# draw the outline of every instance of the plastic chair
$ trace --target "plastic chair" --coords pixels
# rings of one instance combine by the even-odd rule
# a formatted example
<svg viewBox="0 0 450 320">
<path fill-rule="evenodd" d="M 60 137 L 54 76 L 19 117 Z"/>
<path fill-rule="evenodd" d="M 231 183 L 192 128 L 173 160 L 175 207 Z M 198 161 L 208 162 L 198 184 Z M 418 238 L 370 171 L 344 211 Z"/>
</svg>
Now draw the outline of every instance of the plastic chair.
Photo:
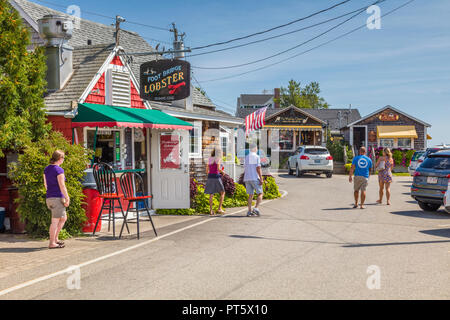
<svg viewBox="0 0 450 320">
<path fill-rule="evenodd" d="M 154 231 L 156 237 L 157 233 L 148 207 L 147 200 L 153 197 L 149 195 L 145 196 L 137 196 L 137 192 L 142 192 L 143 195 L 144 188 L 144 184 L 141 176 L 136 173 L 129 172 L 122 175 L 120 179 L 121 188 L 124 193 L 124 200 L 128 201 L 128 205 L 125 216 L 125 220 L 127 219 L 131 204 L 135 203 L 135 207 L 136 208 L 132 209 L 136 211 L 137 227 L 137 235 L 138 239 L 140 238 L 139 233 L 139 202 L 143 203 L 147 212 L 150 221 Z M 123 225 L 119 237 L 121 237 L 123 229 Z"/>
<path fill-rule="evenodd" d="M 124 220 L 124 224 L 127 228 L 129 234 L 130 233 L 125 217 L 121 201 L 124 195 L 119 195 L 116 185 L 117 182 L 115 173 L 111 166 L 105 163 L 99 163 L 94 165 L 93 169 L 93 173 L 99 195 L 102 200 L 102 206 L 99 214 L 94 228 L 93 235 L 95 235 L 96 230 L 98 223 L 101 218 L 103 210 L 106 209 L 108 210 L 108 231 L 110 231 L 111 215 L 112 213 L 113 229 L 113 235 L 115 239 L 115 209 L 121 209 L 122 214 L 123 218 L 118 218 Z M 115 206 L 115 202 L 118 202 L 119 206 L 117 207 Z"/>
</svg>

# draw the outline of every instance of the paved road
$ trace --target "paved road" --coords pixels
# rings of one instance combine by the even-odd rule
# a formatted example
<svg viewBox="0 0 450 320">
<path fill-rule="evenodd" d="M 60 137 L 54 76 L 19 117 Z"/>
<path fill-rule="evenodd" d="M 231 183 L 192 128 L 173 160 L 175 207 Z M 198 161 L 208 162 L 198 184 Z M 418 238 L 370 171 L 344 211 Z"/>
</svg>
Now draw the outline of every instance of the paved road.
<svg viewBox="0 0 450 320">
<path fill-rule="evenodd" d="M 88 265 L 81 267 L 81 290 L 68 290 L 67 285 L 68 274 L 58 275 L 4 295 L 0 299 L 446 299 L 450 298 L 450 215 L 442 211 L 435 213 L 423 213 L 408 195 L 410 177 L 396 177 L 393 186 L 393 205 L 374 205 L 377 195 L 376 180 L 372 179 L 369 189 L 367 210 L 351 209 L 352 189 L 345 176 L 335 176 L 331 179 L 308 176 L 300 179 L 281 174 L 277 179 L 281 189 L 288 191 L 287 197 L 264 204 L 261 218 L 246 218 L 243 212 L 220 218 L 205 217 L 165 228 L 160 231 L 161 239 L 154 242 L 152 233 L 148 232 L 138 241 L 133 238 L 116 241 L 108 241 L 85 254 L 76 255 L 9 277 L 7 283 L 0 284 L 0 290 L 89 261 Z M 115 255 L 95 262 L 91 261 L 107 254 Z M 113 253 L 123 249 L 128 250 L 118 254 Z M 130 250 L 125 248 L 141 245 Z M 101 241 L 95 239 L 85 241 Z"/>
</svg>

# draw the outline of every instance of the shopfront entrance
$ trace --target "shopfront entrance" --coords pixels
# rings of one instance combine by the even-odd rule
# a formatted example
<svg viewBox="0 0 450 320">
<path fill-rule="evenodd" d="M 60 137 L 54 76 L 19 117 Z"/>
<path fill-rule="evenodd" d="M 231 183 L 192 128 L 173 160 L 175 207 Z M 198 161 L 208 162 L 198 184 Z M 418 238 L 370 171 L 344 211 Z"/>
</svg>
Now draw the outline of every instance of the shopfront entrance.
<svg viewBox="0 0 450 320">
<path fill-rule="evenodd" d="M 182 209 L 190 207 L 188 146 L 189 147 L 188 131 L 192 128 L 191 124 L 156 110 L 137 109 L 89 104 L 80 104 L 78 108 L 78 114 L 72 121 L 72 128 L 83 128 L 85 146 L 94 151 L 94 156 L 91 162 L 91 167 L 96 163 L 105 162 L 113 168 L 118 178 L 125 172 L 134 172 L 140 174 L 143 178 L 145 186 L 144 193 L 153 196 L 151 204 L 152 209 Z"/>
</svg>

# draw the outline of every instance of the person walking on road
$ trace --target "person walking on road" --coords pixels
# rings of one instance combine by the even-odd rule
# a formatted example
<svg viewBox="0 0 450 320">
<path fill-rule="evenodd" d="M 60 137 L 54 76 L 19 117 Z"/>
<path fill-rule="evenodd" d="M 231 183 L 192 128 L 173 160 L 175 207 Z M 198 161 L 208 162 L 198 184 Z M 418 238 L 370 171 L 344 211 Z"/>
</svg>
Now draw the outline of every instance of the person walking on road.
<svg viewBox="0 0 450 320">
<path fill-rule="evenodd" d="M 383 150 L 383 156 L 379 157 L 376 166 L 379 170 L 378 179 L 379 177 L 379 188 L 380 186 L 379 195 L 379 199 L 376 203 L 381 204 L 383 199 L 384 188 L 386 191 L 387 205 L 391 204 L 390 200 L 391 194 L 390 187 L 393 180 L 392 175 L 392 169 L 394 166 L 394 162 L 392 152 L 388 147 Z"/>
<path fill-rule="evenodd" d="M 247 216 L 260 216 L 260 212 L 259 207 L 262 201 L 263 197 L 263 189 L 262 187 L 263 181 L 260 158 L 257 154 L 257 146 L 251 143 L 249 153 L 245 158 L 244 175 L 244 182 L 246 186 L 246 190 L 248 195 L 248 209 Z M 252 210 L 252 203 L 255 191 L 257 195 L 256 207 Z"/>
<path fill-rule="evenodd" d="M 365 209 L 364 205 L 366 198 L 366 190 L 368 185 L 370 174 L 370 170 L 373 164 L 372 160 L 366 156 L 366 148 L 361 146 L 358 156 L 353 159 L 352 165 L 350 170 L 349 181 L 351 184 L 354 179 L 354 193 L 355 203 L 353 208 L 358 208 L 359 192 L 361 192 L 361 197 L 360 208 Z M 353 180 L 353 174 L 356 175 Z"/>
<path fill-rule="evenodd" d="M 223 172 L 221 164 L 222 159 L 221 156 L 221 150 L 217 149 L 213 149 L 211 156 L 208 160 L 208 164 L 206 168 L 206 172 L 208 176 L 205 188 L 205 193 L 210 195 L 209 201 L 210 207 L 210 215 L 214 215 L 213 210 L 213 197 L 215 193 L 220 193 L 220 201 L 218 210 L 216 214 L 223 214 L 225 213 L 222 207 L 225 195 L 225 190 L 222 181 L 221 177 L 220 172 L 224 173 Z"/>
<path fill-rule="evenodd" d="M 52 216 L 51 225 L 49 231 L 50 240 L 49 249 L 64 248 L 64 242 L 58 239 L 59 234 L 63 227 L 67 219 L 66 210 L 70 203 L 70 200 L 65 183 L 65 178 L 64 171 L 60 166 L 64 161 L 65 153 L 57 149 L 53 154 L 49 165 L 44 170 L 44 184 L 46 191 L 46 201 L 47 207 L 51 210 Z"/>
</svg>

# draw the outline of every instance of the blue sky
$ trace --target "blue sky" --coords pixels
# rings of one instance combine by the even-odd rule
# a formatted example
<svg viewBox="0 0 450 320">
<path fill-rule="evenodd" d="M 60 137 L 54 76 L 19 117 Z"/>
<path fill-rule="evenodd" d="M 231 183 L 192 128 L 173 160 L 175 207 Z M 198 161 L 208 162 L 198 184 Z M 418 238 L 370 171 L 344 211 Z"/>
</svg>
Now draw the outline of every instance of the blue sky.
<svg viewBox="0 0 450 320">
<path fill-rule="evenodd" d="M 314 81 L 319 81 L 324 99 L 334 108 L 357 107 L 363 116 L 387 105 L 391 105 L 432 125 L 430 133 L 433 138 L 430 144 L 450 143 L 450 18 L 450 0 L 416 0 L 405 7 L 381 19 L 381 30 L 371 30 L 365 28 L 329 44 L 283 63 L 242 76 L 220 81 L 208 82 L 207 80 L 225 77 L 256 69 L 289 57 L 320 44 L 364 24 L 370 15 L 365 12 L 338 28 L 306 45 L 273 59 L 241 68 L 222 70 L 202 70 L 193 68 L 194 75 L 211 99 L 223 110 L 234 114 L 237 97 L 242 93 L 257 93 L 286 85 L 291 78 L 304 84 Z M 89 0 L 55 1 L 47 0 L 62 5 L 79 5 L 83 18 L 107 24 L 114 21 L 86 13 L 95 12 L 112 17 L 119 14 L 128 20 L 169 29 L 173 21 L 180 30 L 186 33 L 185 47 L 195 47 L 228 40 L 260 31 L 295 20 L 340 2 L 340 0 L 280 0 L 276 1 L 260 0 L 230 0 L 226 1 L 202 0 L 143 1 L 133 0 L 123 1 Z M 195 67 L 217 67 L 234 65 L 249 62 L 266 57 L 294 46 L 317 35 L 345 19 L 343 18 L 327 24 L 265 42 L 231 50 L 186 59 Z M 290 31 L 332 18 L 370 4 L 374 1 L 354 0 L 335 9 L 312 18 L 269 33 L 231 44 L 239 44 Z M 171 32 L 125 23 L 122 28 L 138 32 L 145 37 L 160 40 L 162 46 L 169 48 L 172 37 Z M 402 4 L 408 0 L 387 0 L 379 5 L 383 14 Z M 32 0 L 37 3 L 62 11 L 59 7 Z M 208 50 L 228 47 L 224 45 L 194 52 L 198 53 Z M 150 45 L 157 45 L 155 41 L 149 40 Z"/>
</svg>

